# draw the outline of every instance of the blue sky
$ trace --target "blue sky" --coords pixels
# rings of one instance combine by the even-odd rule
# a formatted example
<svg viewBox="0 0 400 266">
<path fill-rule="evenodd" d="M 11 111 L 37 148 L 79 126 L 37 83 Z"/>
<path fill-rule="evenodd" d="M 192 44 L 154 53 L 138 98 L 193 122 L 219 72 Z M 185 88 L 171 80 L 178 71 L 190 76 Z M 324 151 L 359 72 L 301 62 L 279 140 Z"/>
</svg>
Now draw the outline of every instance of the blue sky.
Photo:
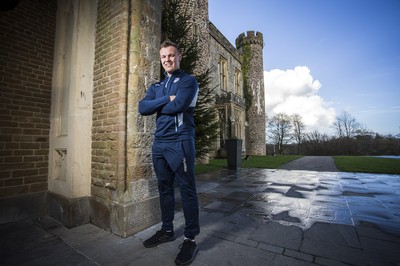
<svg viewBox="0 0 400 266">
<path fill-rule="evenodd" d="M 332 132 L 332 124 L 336 116 L 346 111 L 368 129 L 381 134 L 391 134 L 395 135 L 400 133 L 400 0 L 249 0 L 245 1 L 229 0 L 209 0 L 209 19 L 225 36 L 233 45 L 240 33 L 251 30 L 263 32 L 264 41 L 263 55 L 266 96 L 266 110 L 269 117 L 279 112 L 299 113 L 305 121 L 308 131 L 315 130 L 325 133 Z"/>
</svg>

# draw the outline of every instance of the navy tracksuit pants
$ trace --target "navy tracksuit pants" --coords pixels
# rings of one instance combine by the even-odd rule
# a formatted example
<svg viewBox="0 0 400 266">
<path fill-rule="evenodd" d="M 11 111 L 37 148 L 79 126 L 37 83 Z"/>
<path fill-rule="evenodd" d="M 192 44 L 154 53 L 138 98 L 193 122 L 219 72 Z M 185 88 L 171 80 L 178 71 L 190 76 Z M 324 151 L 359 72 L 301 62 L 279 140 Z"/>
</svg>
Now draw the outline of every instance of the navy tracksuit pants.
<svg viewBox="0 0 400 266">
<path fill-rule="evenodd" d="M 162 220 L 162 228 L 168 230 L 173 230 L 173 225 L 175 206 L 174 182 L 175 178 L 179 187 L 185 221 L 185 228 L 184 233 L 185 237 L 193 239 L 200 233 L 199 222 L 199 210 L 194 171 L 195 163 L 195 145 L 194 140 L 187 140 L 172 142 L 160 142 L 155 139 L 152 149 L 152 156 L 154 169 L 158 180 L 158 186 L 160 201 Z"/>
</svg>

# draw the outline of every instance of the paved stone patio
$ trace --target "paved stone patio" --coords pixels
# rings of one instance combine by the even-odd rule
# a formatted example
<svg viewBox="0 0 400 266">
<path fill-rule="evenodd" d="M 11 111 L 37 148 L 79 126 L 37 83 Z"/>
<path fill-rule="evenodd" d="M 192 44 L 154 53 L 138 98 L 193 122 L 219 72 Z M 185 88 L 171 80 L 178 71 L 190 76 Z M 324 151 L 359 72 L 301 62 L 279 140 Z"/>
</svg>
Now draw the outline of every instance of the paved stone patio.
<svg viewBox="0 0 400 266">
<path fill-rule="evenodd" d="M 226 170 L 198 176 L 198 190 L 201 207 L 201 233 L 196 239 L 200 249 L 195 261 L 191 265 L 364 265 L 400 265 L 400 175 L 392 175 L 290 170 L 242 169 L 237 173 Z M 159 229 L 160 223 L 125 239 L 88 224 L 68 229 L 49 217 L 38 220 L 32 220 L 0 225 L 1 242 L 0 253 L 3 265 L 170 265 L 174 265 L 174 260 L 183 237 L 183 216 L 178 204 L 175 222 L 177 240 L 149 249 L 143 248 L 142 241 Z"/>
</svg>

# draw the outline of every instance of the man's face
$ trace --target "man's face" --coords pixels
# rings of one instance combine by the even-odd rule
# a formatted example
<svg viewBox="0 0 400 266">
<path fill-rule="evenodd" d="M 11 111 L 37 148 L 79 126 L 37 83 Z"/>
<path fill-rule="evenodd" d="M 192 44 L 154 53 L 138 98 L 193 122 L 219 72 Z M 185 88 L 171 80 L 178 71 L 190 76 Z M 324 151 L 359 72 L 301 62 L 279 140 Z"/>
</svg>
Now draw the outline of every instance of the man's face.
<svg viewBox="0 0 400 266">
<path fill-rule="evenodd" d="M 180 67 L 181 56 L 174 46 L 167 46 L 169 47 L 161 48 L 160 51 L 160 55 L 161 63 L 164 69 L 167 73 L 168 75 L 172 74 L 175 70 L 179 69 Z"/>
</svg>

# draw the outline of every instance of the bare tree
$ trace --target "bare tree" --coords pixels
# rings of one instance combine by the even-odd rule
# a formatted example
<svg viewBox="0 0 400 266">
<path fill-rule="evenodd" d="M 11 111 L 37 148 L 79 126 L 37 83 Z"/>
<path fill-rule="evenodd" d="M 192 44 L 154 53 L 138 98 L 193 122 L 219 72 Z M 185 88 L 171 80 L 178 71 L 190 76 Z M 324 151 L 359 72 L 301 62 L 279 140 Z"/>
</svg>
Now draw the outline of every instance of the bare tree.
<svg viewBox="0 0 400 266">
<path fill-rule="evenodd" d="M 279 154 L 282 154 L 284 147 L 291 141 L 293 137 L 292 132 L 292 125 L 290 117 L 286 114 L 282 113 L 279 113 L 274 116 L 268 123 L 268 134 L 269 136 L 272 140 L 275 145 L 277 145 Z"/>
<path fill-rule="evenodd" d="M 335 123 L 334 121 L 334 126 L 338 134 L 339 139 L 340 138 L 352 138 L 357 135 L 357 133 L 361 127 L 359 122 L 347 112 L 345 110 L 341 115 L 337 117 Z"/>
<path fill-rule="evenodd" d="M 323 143 L 328 141 L 329 139 L 329 137 L 325 134 L 323 134 L 316 130 L 312 131 L 305 135 L 305 136 L 308 141 L 315 143 Z"/>
<path fill-rule="evenodd" d="M 369 129 L 368 129 L 366 125 L 362 123 L 359 123 L 359 126 L 357 130 L 356 131 L 356 135 L 359 136 L 371 136 L 371 138 L 374 134 L 374 132 L 373 132 Z"/>
<path fill-rule="evenodd" d="M 300 154 L 302 141 L 303 141 L 304 134 L 304 130 L 305 126 L 302 120 L 302 119 L 301 115 L 297 114 L 293 114 L 290 118 L 291 118 L 293 129 L 293 136 L 294 138 L 297 143 L 297 149 L 298 147 L 297 153 Z"/>
<path fill-rule="evenodd" d="M 323 134 L 318 131 L 315 130 L 304 135 L 304 150 L 307 155 L 327 155 L 327 152 L 329 148 L 329 137 L 325 134 Z"/>
</svg>

